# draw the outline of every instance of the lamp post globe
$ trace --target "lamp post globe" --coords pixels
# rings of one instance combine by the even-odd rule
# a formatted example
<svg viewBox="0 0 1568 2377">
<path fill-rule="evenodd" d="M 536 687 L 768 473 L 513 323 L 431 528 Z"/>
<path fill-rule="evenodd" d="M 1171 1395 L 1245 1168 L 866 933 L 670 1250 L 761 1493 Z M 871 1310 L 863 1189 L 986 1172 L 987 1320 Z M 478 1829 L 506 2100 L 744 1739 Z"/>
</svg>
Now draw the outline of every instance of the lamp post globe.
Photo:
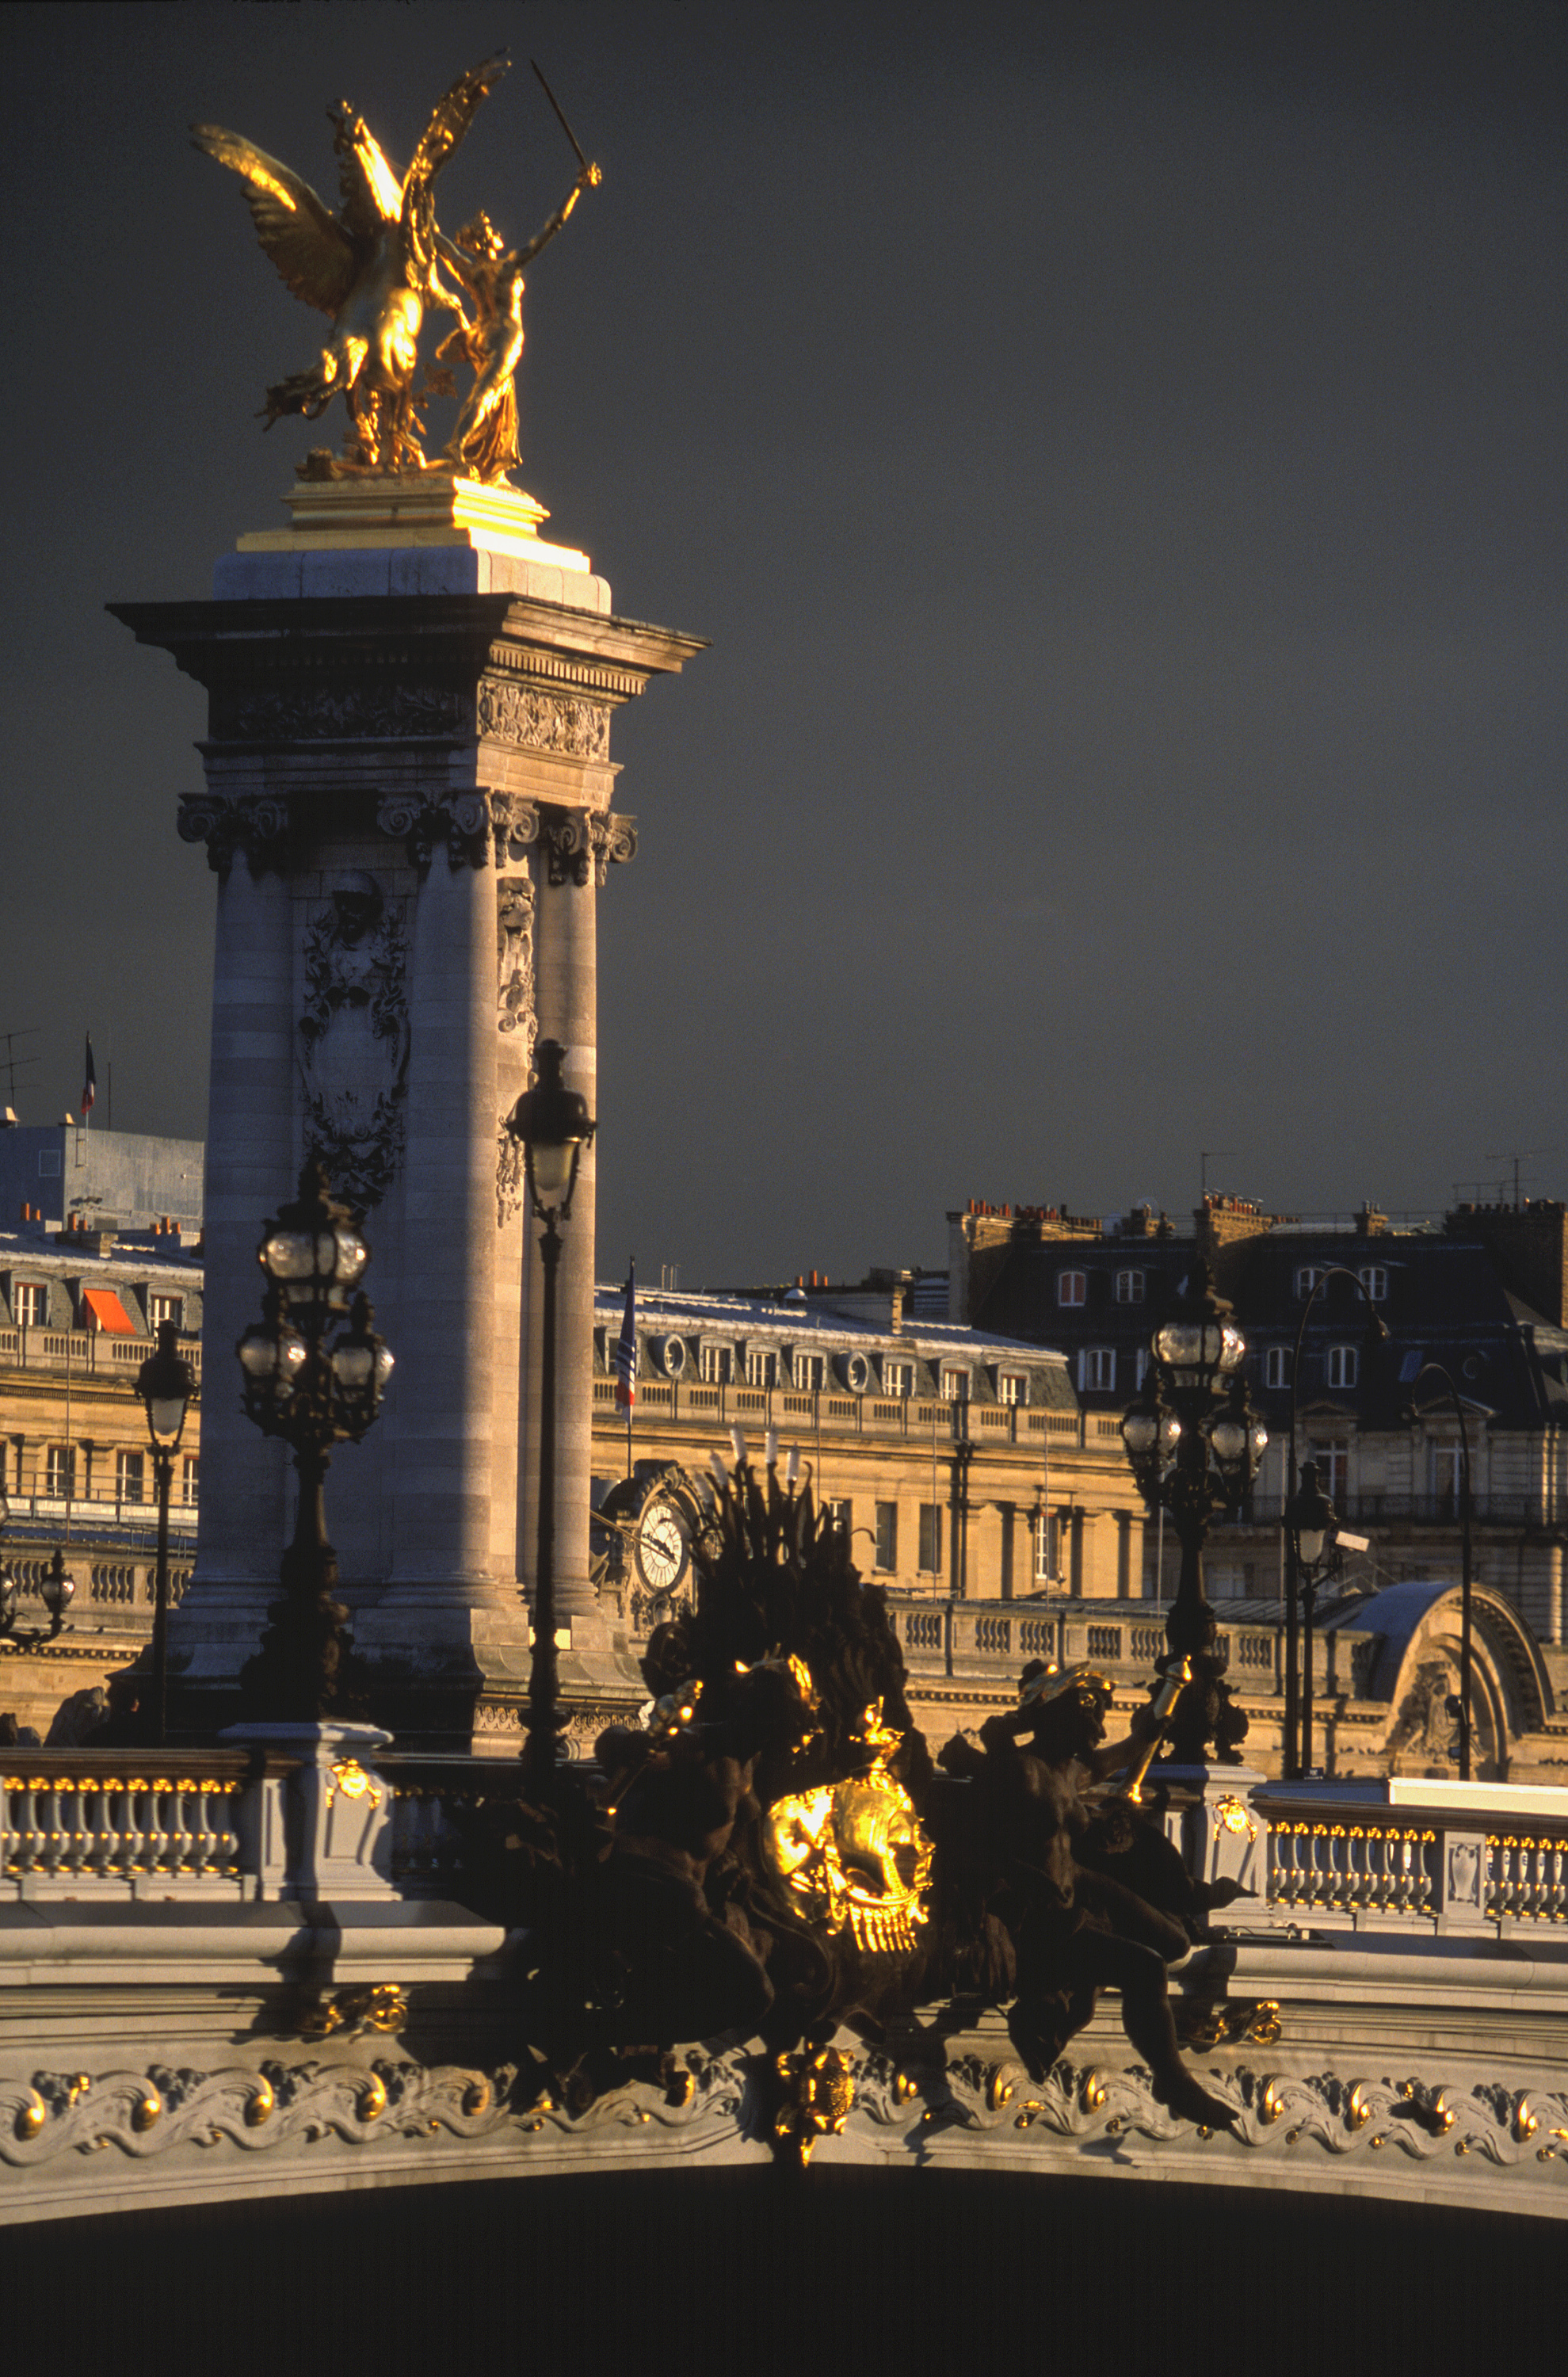
<svg viewBox="0 0 1568 2377">
<path fill-rule="evenodd" d="M 145 1410 L 152 1451 L 158 1515 L 158 1540 L 151 1654 L 153 1721 L 157 1747 L 164 1747 L 167 1739 L 167 1640 L 169 1596 L 169 1515 L 174 1463 L 182 1438 L 188 1407 L 197 1395 L 197 1383 L 189 1362 L 178 1352 L 176 1325 L 169 1319 L 159 1323 L 157 1349 L 140 1367 L 135 1388 Z"/>
<path fill-rule="evenodd" d="M 1214 1614 L 1203 1587 L 1203 1551 L 1215 1515 L 1239 1508 L 1253 1480 L 1268 1439 L 1266 1428 L 1251 1404 L 1242 1370 L 1247 1349 L 1228 1303 L 1215 1293 L 1206 1264 L 1195 1263 L 1186 1293 L 1178 1298 L 1155 1332 L 1143 1386 L 1123 1417 L 1120 1430 L 1135 1480 L 1150 1512 L 1168 1511 L 1181 1548 L 1180 1582 L 1166 1624 L 1167 1649 L 1158 1664 L 1162 1673 L 1174 1674 L 1187 1660 L 1191 1675 L 1174 1705 L 1170 1732 L 1175 1761 L 1185 1765 L 1205 1765 L 1213 1746 L 1222 1762 L 1236 1762 L 1248 1721 L 1231 1701 Z"/>
<path fill-rule="evenodd" d="M 567 1088 L 563 1076 L 566 1048 L 548 1037 L 539 1042 L 534 1052 L 535 1082 L 518 1101 L 507 1121 L 509 1134 L 522 1147 L 526 1182 L 534 1217 L 543 1224 L 539 1242 L 543 1286 L 540 1348 L 541 1420 L 538 1483 L 538 1519 L 528 1726 L 522 1752 L 534 1786 L 543 1792 L 553 1789 L 559 1733 L 557 1647 L 556 1638 L 555 1553 L 556 1402 L 557 1276 L 562 1242 L 559 1224 L 569 1217 L 582 1153 L 591 1144 L 597 1126 L 581 1093 Z"/>
</svg>

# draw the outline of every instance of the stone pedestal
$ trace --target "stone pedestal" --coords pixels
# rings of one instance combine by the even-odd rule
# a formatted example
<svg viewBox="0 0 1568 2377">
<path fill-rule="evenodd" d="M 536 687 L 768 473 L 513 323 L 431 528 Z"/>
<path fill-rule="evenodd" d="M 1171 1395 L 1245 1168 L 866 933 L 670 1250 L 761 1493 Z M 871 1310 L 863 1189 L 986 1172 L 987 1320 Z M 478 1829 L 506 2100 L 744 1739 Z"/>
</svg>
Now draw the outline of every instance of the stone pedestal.
<svg viewBox="0 0 1568 2377">
<path fill-rule="evenodd" d="M 377 1322 L 398 1361 L 380 1419 L 363 1445 L 340 1451 L 328 1481 L 329 1521 L 376 1710 L 408 1742 L 509 1745 L 526 1688 L 539 1413 L 529 1308 L 539 1264 L 518 1157 L 502 1125 L 527 1081 L 536 1036 L 563 1041 L 569 1083 L 595 1100 L 595 902 L 611 865 L 635 854 L 633 821 L 613 809 L 612 712 L 701 648 L 697 639 L 617 618 L 585 555 L 544 543 L 533 500 L 432 472 L 405 479 L 302 483 L 290 499 L 291 527 L 247 537 L 216 567 L 213 602 L 111 606 L 142 641 L 164 649 L 209 692 L 205 791 L 183 797 L 180 833 L 206 849 L 219 879 L 207 1186 L 207 1362 L 201 1514 L 196 1577 L 171 1625 L 171 1668 L 190 1726 L 221 1724 L 241 1667 L 258 1642 L 292 1519 L 293 1476 L 284 1453 L 248 1425 L 224 1383 L 229 1349 L 261 1307 L 257 1240 L 312 1153 L 364 1218 Z M 603 1621 L 587 1575 L 594 1170 L 584 1163 L 562 1260 L 557 1410 L 559 1611 L 572 1639 L 562 1679 L 578 1697 L 640 1695 L 635 1667 Z"/>
</svg>

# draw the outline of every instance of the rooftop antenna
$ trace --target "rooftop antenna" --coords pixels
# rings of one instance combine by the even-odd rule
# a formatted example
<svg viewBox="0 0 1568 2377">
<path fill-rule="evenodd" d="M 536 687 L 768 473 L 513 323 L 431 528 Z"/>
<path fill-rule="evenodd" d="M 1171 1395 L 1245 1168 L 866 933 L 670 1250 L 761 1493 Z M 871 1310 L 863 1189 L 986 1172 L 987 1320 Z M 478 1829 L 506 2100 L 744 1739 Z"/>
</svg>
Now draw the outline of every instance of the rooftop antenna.
<svg viewBox="0 0 1568 2377">
<path fill-rule="evenodd" d="M 1502 1162 L 1513 1165 L 1513 1206 L 1516 1211 L 1520 1206 L 1521 1165 L 1526 1159 L 1554 1152 L 1550 1148 L 1542 1147 L 1538 1149 L 1485 1155 L 1486 1162 Z"/>
<path fill-rule="evenodd" d="M 14 1105 L 16 1099 L 16 1073 L 18 1068 L 37 1065 L 42 1059 L 36 1055 L 18 1057 L 15 1052 L 15 1042 L 21 1037 L 37 1036 L 40 1027 L 27 1027 L 18 1031 L 0 1033 L 5 1043 L 6 1053 L 0 1061 L 6 1067 L 8 1076 L 7 1104 Z"/>
</svg>

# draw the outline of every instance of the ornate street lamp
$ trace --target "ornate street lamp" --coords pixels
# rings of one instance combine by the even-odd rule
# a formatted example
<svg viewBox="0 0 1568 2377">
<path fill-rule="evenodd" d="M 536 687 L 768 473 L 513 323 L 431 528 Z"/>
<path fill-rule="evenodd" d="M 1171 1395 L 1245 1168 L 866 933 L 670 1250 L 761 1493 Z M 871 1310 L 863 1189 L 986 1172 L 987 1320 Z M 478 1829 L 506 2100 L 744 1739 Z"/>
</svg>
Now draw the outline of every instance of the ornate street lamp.
<svg viewBox="0 0 1568 2377">
<path fill-rule="evenodd" d="M 1458 1720 L 1460 1731 L 1460 1781 L 1468 1783 L 1471 1778 L 1472 1650 L 1472 1510 L 1469 1446 L 1462 1398 L 1451 1374 L 1442 1364 L 1425 1362 L 1412 1385 L 1410 1411 L 1416 1414 L 1415 1390 L 1429 1374 L 1442 1382 L 1448 1392 L 1459 1433 L 1461 1450 L 1459 1507 L 1462 1544 L 1460 1692 L 1448 1698 L 1447 1712 Z"/>
<path fill-rule="evenodd" d="M 1267 1440 L 1266 1430 L 1249 1400 L 1241 1368 L 1247 1351 L 1229 1304 L 1214 1293 L 1206 1263 L 1195 1261 L 1188 1292 L 1177 1299 L 1152 1339 L 1152 1361 L 1141 1393 L 1122 1418 L 1122 1436 L 1135 1479 L 1150 1512 L 1169 1511 L 1181 1548 L 1180 1582 L 1167 1622 L 1167 1652 L 1159 1664 L 1163 1673 L 1190 1659 L 1192 1679 L 1177 1702 L 1172 1729 L 1173 1755 L 1178 1763 L 1203 1765 L 1211 1740 L 1230 1763 L 1248 1727 L 1245 1717 L 1232 1706 L 1217 1646 L 1215 1616 L 1204 1594 L 1202 1554 L 1214 1513 L 1239 1509 L 1251 1483 Z"/>
<path fill-rule="evenodd" d="M 1301 1713 L 1299 1605 L 1306 1584 L 1304 1554 L 1288 1519 L 1298 1490 L 1297 1451 L 1299 1374 L 1307 1325 L 1314 1306 L 1335 1278 L 1347 1279 L 1364 1299 L 1368 1345 L 1388 1343 L 1390 1332 L 1375 1310 L 1366 1281 L 1343 1265 L 1332 1265 L 1317 1278 L 1304 1304 L 1293 1350 L 1290 1373 L 1289 1440 L 1284 1511 L 1286 1580 L 1286 1673 L 1284 1739 L 1282 1749 L 1282 1774 L 1293 1780 L 1304 1771 L 1299 1740 Z M 1309 1695 L 1311 1642 L 1307 1646 Z M 1313 1593 L 1320 1578 L 1312 1579 Z"/>
<path fill-rule="evenodd" d="M 528 1730 L 522 1751 L 533 1784 L 542 1791 L 552 1789 L 557 1758 L 558 1679 L 554 1579 L 555 1533 L 557 1277 L 562 1243 L 558 1224 L 569 1217 L 582 1153 L 592 1142 L 596 1126 L 581 1093 L 567 1089 L 561 1076 L 566 1052 L 561 1043 L 546 1038 L 535 1049 L 535 1085 L 519 1099 L 508 1120 L 508 1129 L 523 1149 L 526 1180 L 533 1214 L 544 1224 L 539 1244 L 543 1269 L 540 1379 L 541 1403 L 537 1536 Z"/>
<path fill-rule="evenodd" d="M 167 1637 L 169 1594 L 169 1511 L 174 1459 L 182 1439 L 187 1409 L 197 1393 L 197 1383 L 189 1363 L 178 1351 L 176 1325 L 167 1319 L 159 1324 L 157 1350 L 141 1364 L 135 1389 L 144 1404 L 151 1444 L 158 1508 L 158 1541 L 152 1648 L 152 1691 L 156 1745 L 163 1748 L 167 1738 Z"/>
<path fill-rule="evenodd" d="M 16 1628 L 18 1585 L 8 1562 L 0 1567 L 0 1640 L 9 1641 L 16 1649 L 30 1649 L 41 1642 L 56 1639 L 64 1629 L 66 1613 L 76 1593 L 76 1581 L 66 1570 L 64 1551 L 57 1547 L 39 1591 L 52 1621 L 47 1629 L 39 1628 L 19 1635 Z"/>
<path fill-rule="evenodd" d="M 1336 1568 L 1338 1521 L 1331 1500 L 1321 1489 L 1318 1463 L 1311 1459 L 1301 1464 L 1299 1486 L 1285 1507 L 1285 1523 L 1301 1607 L 1300 1756 L 1298 1773 L 1304 1775 L 1311 1772 L 1313 1717 L 1313 1634 L 1317 1586 Z M 1287 1730 L 1290 1714 L 1287 1696 Z"/>
<path fill-rule="evenodd" d="M 247 1328 L 235 1349 L 244 1373 L 244 1410 L 262 1432 L 291 1444 L 300 1482 L 295 1535 L 281 1566 L 284 1595 L 269 1609 L 270 1623 L 245 1680 L 269 1716 L 312 1723 L 331 1715 L 346 1639 L 342 1630 L 348 1611 L 335 1597 L 339 1569 L 325 1524 L 324 1480 L 336 1443 L 361 1440 L 376 1418 L 394 1358 L 372 1328 L 373 1309 L 358 1287 L 371 1253 L 348 1208 L 332 1198 L 325 1171 L 313 1158 L 301 1172 L 298 1197 L 266 1224 L 257 1256 L 267 1277 L 262 1320 Z"/>
</svg>

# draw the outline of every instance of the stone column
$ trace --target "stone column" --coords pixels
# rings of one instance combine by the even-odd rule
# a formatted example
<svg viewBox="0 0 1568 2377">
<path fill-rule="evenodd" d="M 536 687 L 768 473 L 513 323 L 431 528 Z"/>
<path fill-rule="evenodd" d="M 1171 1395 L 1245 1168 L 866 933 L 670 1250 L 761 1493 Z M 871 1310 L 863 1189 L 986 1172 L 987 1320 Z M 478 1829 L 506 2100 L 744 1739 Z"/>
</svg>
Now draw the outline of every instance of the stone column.
<svg viewBox="0 0 1568 2377">
<path fill-rule="evenodd" d="M 255 1257 L 264 1221 L 292 1190 L 296 1163 L 293 1115 L 293 998 L 292 908 L 288 885 L 280 872 L 273 814 L 191 799 L 180 818 L 184 838 L 207 841 L 209 861 L 219 872 L 204 1224 L 204 1392 L 201 1406 L 201 1498 L 195 1580 L 170 1621 L 172 1675 L 188 1691 L 232 1689 L 234 1677 L 259 1642 L 287 1535 L 287 1454 L 282 1445 L 264 1441 L 239 1408 L 239 1371 L 233 1350 L 244 1329 L 260 1316 L 260 1272 Z"/>
<path fill-rule="evenodd" d="M 549 811 L 542 818 L 537 863 L 536 1009 L 539 1037 L 555 1037 L 566 1049 L 565 1079 L 597 1115 L 596 1045 L 596 894 L 611 858 L 629 858 L 635 847 L 634 830 L 627 818 Z M 589 1576 L 589 1520 L 591 1478 L 596 1149 L 591 1145 L 581 1160 L 569 1218 L 562 1225 L 563 1248 L 558 1271 L 556 1435 L 556 1585 L 557 1611 L 578 1636 L 598 1605 Z M 541 1412 L 538 1329 L 531 1326 L 525 1392 L 519 1537 L 520 1570 L 533 1591 L 539 1511 L 536 1487 Z M 537 1225 L 529 1218 L 527 1267 L 530 1311 L 536 1314 L 543 1286 Z"/>
</svg>

